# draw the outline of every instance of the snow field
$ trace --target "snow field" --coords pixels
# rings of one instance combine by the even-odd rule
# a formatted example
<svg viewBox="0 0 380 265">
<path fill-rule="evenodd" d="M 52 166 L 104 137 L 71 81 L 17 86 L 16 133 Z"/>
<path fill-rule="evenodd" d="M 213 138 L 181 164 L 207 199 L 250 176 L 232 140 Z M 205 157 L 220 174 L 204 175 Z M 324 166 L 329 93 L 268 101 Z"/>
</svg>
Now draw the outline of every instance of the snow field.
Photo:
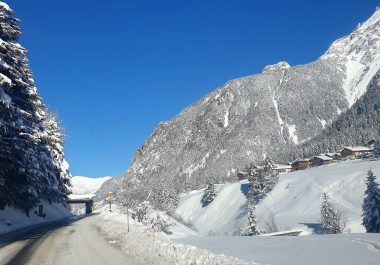
<svg viewBox="0 0 380 265">
<path fill-rule="evenodd" d="M 378 265 L 380 260 L 380 234 L 338 234 L 336 235 L 318 235 L 293 237 L 279 236 L 256 236 L 248 237 L 244 236 L 236 237 L 191 237 L 183 238 L 177 242 L 185 244 L 190 244 L 217 254 L 220 253 L 231 256 L 238 257 L 245 260 L 254 260 L 263 264 L 278 265 L 364 265 Z"/>
<path fill-rule="evenodd" d="M 132 221 L 130 224 L 131 228 L 129 233 L 127 232 L 126 219 L 126 215 L 115 212 L 117 209 L 110 213 L 107 207 L 103 207 L 100 212 L 103 219 L 98 224 L 103 232 L 114 242 L 116 241 L 124 250 L 130 256 L 138 262 L 142 264 L 169 265 L 171 264 L 180 265 L 184 264 L 193 265 L 241 265 L 256 264 L 258 263 L 248 262 L 221 254 L 216 255 L 207 251 L 194 246 L 176 243 L 169 239 L 166 235 L 161 232 L 153 232 L 145 226 L 137 224 Z M 188 235 L 189 232 L 184 233 Z"/>
<path fill-rule="evenodd" d="M 256 209 L 258 225 L 263 229 L 265 221 L 270 214 L 274 215 L 280 230 L 303 230 L 305 234 L 310 234 L 320 225 L 320 208 L 322 201 L 322 195 L 325 191 L 329 196 L 331 201 L 342 214 L 346 225 L 346 232 L 360 233 L 365 231 L 361 223 L 362 206 L 364 195 L 366 174 L 368 170 L 372 169 L 380 182 L 380 161 L 371 161 L 353 160 L 330 165 L 312 168 L 302 171 L 280 174 L 279 181 L 267 197 L 258 204 Z M 194 191 L 181 195 L 179 206 L 176 213 L 188 222 L 192 223 L 201 235 L 207 235 L 210 231 L 220 235 L 232 235 L 236 224 L 247 225 L 246 195 L 248 191 L 248 182 L 244 180 L 239 182 L 221 185 L 217 185 L 218 194 L 213 202 L 206 207 L 202 207 L 201 201 L 203 190 Z"/>
</svg>

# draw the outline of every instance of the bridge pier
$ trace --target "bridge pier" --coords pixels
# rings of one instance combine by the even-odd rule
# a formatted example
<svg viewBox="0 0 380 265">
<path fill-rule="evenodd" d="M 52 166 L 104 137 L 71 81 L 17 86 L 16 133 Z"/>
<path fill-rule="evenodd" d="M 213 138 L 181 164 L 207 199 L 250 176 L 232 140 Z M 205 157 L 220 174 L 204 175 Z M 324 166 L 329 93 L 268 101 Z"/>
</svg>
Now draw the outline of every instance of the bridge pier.
<svg viewBox="0 0 380 265">
<path fill-rule="evenodd" d="M 93 201 L 89 201 L 91 202 L 87 202 L 85 203 L 86 209 L 86 214 L 88 214 L 92 213 L 93 209 Z"/>
</svg>

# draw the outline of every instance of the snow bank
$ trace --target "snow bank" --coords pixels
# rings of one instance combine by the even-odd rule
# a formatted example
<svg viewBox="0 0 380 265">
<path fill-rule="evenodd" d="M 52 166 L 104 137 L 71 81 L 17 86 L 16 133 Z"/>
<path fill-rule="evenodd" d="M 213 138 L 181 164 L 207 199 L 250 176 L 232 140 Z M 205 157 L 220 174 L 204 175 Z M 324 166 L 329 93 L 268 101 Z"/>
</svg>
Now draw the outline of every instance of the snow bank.
<svg viewBox="0 0 380 265">
<path fill-rule="evenodd" d="M 104 182 L 111 178 L 111 177 L 92 178 L 80 176 L 74 176 L 76 177 L 72 177 L 71 181 L 72 187 L 72 193 L 75 194 L 94 194 L 101 187 Z"/>
<path fill-rule="evenodd" d="M 27 217 L 25 213 L 21 210 L 10 207 L 6 207 L 4 210 L 0 210 L 0 234 L 6 233 L 30 226 L 47 222 L 49 222 L 69 217 L 71 214 L 68 209 L 61 204 L 50 204 L 46 202 L 42 202 L 44 211 L 42 212 L 46 214 L 46 217 L 41 217 L 36 214 L 35 211 L 38 212 L 38 207 L 36 207 L 30 211 L 30 217 Z"/>
<path fill-rule="evenodd" d="M 280 174 L 279 182 L 269 194 L 257 207 L 258 225 L 263 228 L 265 221 L 270 214 L 274 214 L 277 223 L 281 230 L 309 230 L 318 229 L 320 221 L 320 209 L 323 191 L 329 194 L 331 200 L 342 213 L 348 229 L 352 232 L 365 232 L 361 224 L 362 204 L 364 196 L 366 172 L 371 168 L 380 181 L 380 161 L 371 161 L 353 160 L 330 165 L 312 168 L 302 171 Z M 248 191 L 248 185 L 245 181 L 217 186 L 218 195 L 211 204 L 203 208 L 201 202 L 204 190 L 193 191 L 180 197 L 180 202 L 176 213 L 186 221 L 192 223 L 201 234 L 206 235 L 211 231 L 215 234 L 223 235 L 227 234 L 231 235 L 236 224 L 246 224 L 247 217 L 246 200 L 246 195 Z"/>
<path fill-rule="evenodd" d="M 205 250 L 200 249 L 194 246 L 175 243 L 162 233 L 158 232 L 153 232 L 146 228 L 131 221 L 131 229 L 129 233 L 127 231 L 127 219 L 126 215 L 115 212 L 116 208 L 111 214 L 105 206 L 101 211 L 101 216 L 105 219 L 98 223 L 102 230 L 114 243 L 118 243 L 127 253 L 130 256 L 140 263 L 145 264 L 165 265 L 169 264 L 210 265 L 223 264 L 228 265 L 239 264 L 258 264 L 251 262 L 246 262 L 239 259 L 227 256 L 223 254 L 216 255 Z"/>
</svg>

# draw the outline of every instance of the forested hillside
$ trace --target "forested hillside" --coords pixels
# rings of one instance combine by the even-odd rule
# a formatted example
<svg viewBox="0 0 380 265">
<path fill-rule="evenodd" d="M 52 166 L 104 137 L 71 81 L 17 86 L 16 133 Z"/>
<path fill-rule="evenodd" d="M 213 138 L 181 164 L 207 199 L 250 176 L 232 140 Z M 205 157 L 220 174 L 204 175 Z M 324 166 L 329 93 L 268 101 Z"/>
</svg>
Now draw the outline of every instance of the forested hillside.
<svg viewBox="0 0 380 265">
<path fill-rule="evenodd" d="M 320 135 L 300 146 L 290 151 L 290 156 L 288 152 L 280 156 L 283 161 L 288 161 L 289 157 L 294 159 L 302 157 L 310 157 L 319 153 L 339 151 L 341 149 L 346 145 L 364 145 L 373 140 L 379 142 L 380 138 L 380 72 L 378 72 L 375 77 L 371 80 L 366 93 L 348 110 L 329 126 Z"/>
<path fill-rule="evenodd" d="M 12 16 L 14 11 L 6 4 L 0 1 L 0 209 L 7 205 L 22 209 L 26 212 L 42 199 L 51 202 L 62 202 L 69 192 L 70 176 L 68 165 L 65 160 L 63 148 L 64 136 L 57 119 L 56 115 L 49 112 L 37 91 L 27 57 L 28 51 L 19 44 L 18 40 L 21 34 L 20 21 Z"/>
</svg>

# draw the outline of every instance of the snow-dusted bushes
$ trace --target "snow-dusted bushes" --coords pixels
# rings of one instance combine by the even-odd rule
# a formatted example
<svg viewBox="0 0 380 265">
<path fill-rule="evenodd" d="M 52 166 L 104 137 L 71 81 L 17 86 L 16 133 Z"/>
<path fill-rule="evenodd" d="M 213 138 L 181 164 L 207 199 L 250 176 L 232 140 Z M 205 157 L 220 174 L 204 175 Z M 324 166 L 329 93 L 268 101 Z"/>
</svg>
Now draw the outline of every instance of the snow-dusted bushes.
<svg viewBox="0 0 380 265">
<path fill-rule="evenodd" d="M 171 233 L 169 227 L 173 225 L 173 223 L 170 219 L 160 215 L 161 214 L 156 213 L 155 216 L 152 217 L 149 222 L 149 225 L 152 230 L 156 232 L 163 232 L 167 234 L 169 234 Z"/>
<path fill-rule="evenodd" d="M 245 229 L 244 223 L 240 221 L 236 222 L 235 221 L 233 229 L 232 236 L 242 236 L 244 232 L 244 227 Z"/>
<path fill-rule="evenodd" d="M 187 219 L 186 221 L 182 216 L 181 216 L 177 214 L 169 214 L 170 217 L 182 224 L 186 226 L 195 231 L 197 231 L 197 229 L 192 221 Z"/>
<path fill-rule="evenodd" d="M 267 218 L 264 222 L 264 229 L 266 233 L 271 233 L 278 232 L 279 230 L 279 228 L 277 224 L 275 215 L 272 213 L 270 213 Z"/>
<path fill-rule="evenodd" d="M 183 265 L 253 265 L 257 263 L 248 262 L 235 258 L 222 255 L 217 255 L 190 245 L 176 244 L 162 234 L 143 227 L 133 227 L 129 233 L 126 231 L 126 226 L 122 223 L 111 220 L 103 220 L 99 219 L 98 224 L 100 228 L 110 239 L 115 240 L 123 249 L 131 257 L 140 264 L 145 264 L 166 265 L 170 264 Z"/>
</svg>

